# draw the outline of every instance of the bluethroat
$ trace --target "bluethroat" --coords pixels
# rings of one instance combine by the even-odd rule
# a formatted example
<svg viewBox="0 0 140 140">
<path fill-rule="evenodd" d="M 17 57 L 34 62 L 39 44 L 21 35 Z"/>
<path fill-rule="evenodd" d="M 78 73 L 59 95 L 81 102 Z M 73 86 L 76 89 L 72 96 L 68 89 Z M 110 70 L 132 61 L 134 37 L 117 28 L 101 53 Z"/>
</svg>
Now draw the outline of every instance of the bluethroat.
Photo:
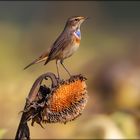
<svg viewBox="0 0 140 140">
<path fill-rule="evenodd" d="M 71 75 L 64 65 L 63 62 L 63 60 L 73 55 L 73 54 L 79 47 L 81 39 L 81 35 L 80 28 L 81 24 L 88 18 L 81 16 L 76 16 L 74 17 L 69 17 L 67 21 L 63 31 L 62 32 L 56 40 L 49 49 L 45 52 L 38 58 L 36 59 L 31 63 L 24 68 L 25 69 L 34 64 L 41 63 L 39 62 L 45 61 L 44 65 L 45 65 L 52 60 L 56 60 L 56 64 L 57 70 L 58 78 L 60 78 L 58 65 L 59 61 L 63 67 L 68 73 L 71 77 Z"/>
</svg>

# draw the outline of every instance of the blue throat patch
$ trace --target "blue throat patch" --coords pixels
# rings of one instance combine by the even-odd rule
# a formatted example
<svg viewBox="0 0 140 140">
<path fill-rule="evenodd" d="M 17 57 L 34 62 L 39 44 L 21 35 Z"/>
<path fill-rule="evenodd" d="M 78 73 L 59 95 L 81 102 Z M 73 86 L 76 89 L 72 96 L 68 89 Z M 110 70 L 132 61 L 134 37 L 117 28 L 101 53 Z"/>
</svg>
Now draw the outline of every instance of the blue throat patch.
<svg viewBox="0 0 140 140">
<path fill-rule="evenodd" d="M 81 33 L 79 28 L 76 32 L 75 30 L 76 35 L 79 37 L 81 37 Z"/>
</svg>

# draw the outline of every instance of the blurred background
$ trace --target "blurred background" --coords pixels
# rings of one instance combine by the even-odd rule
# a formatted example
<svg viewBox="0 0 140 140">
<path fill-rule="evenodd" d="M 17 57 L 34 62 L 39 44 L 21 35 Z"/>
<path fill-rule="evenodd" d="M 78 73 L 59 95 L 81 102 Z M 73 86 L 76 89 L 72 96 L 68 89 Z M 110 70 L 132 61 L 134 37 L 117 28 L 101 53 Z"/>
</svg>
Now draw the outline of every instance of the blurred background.
<svg viewBox="0 0 140 140">
<path fill-rule="evenodd" d="M 71 57 L 65 60 L 65 64 L 72 74 L 84 74 L 87 78 L 89 101 L 82 115 L 74 121 L 65 124 L 47 124 L 45 129 L 42 129 L 37 123 L 34 127 L 30 127 L 31 131 L 31 138 L 41 139 L 46 138 L 50 139 L 69 138 L 86 138 L 118 139 L 127 138 L 136 139 L 140 138 L 140 25 L 140 1 L 126 1 L 120 2 L 114 1 L 104 1 L 100 2 L 94 1 L 71 1 L 67 2 L 63 1 L 58 2 L 54 1 L 29 1 L 31 2 L 23 1 L 15 1 L 11 2 L 7 1 L 0 1 L 0 84 L 0 138 L 10 139 L 15 137 L 21 114 L 18 114 L 24 107 L 25 100 L 34 81 L 41 74 L 50 71 L 56 73 L 55 61 L 50 62 L 45 68 L 42 64 L 35 65 L 24 71 L 23 68 L 29 63 L 37 57 L 50 46 L 62 30 L 68 17 L 78 15 L 91 17 L 82 26 L 81 30 L 82 34 L 82 39 L 80 49 Z M 64 78 L 68 78 L 67 74 L 61 67 L 61 74 Z"/>
</svg>

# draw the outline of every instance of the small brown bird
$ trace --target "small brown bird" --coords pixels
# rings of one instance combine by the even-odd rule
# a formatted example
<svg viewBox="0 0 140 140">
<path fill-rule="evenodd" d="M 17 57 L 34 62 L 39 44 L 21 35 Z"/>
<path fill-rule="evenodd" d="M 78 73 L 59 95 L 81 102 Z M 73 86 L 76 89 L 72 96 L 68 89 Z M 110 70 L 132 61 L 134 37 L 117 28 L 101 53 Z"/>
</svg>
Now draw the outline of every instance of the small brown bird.
<svg viewBox="0 0 140 140">
<path fill-rule="evenodd" d="M 56 60 L 56 62 L 58 77 L 60 78 L 58 66 L 58 62 L 60 62 L 64 68 L 68 73 L 71 76 L 69 72 L 66 68 L 63 63 L 63 60 L 73 55 L 73 54 L 78 48 L 80 44 L 81 36 L 80 28 L 81 24 L 88 18 L 81 16 L 76 16 L 68 19 L 65 26 L 63 31 L 62 32 L 56 40 L 48 50 L 49 51 L 44 52 L 40 57 L 36 59 L 31 63 L 24 68 L 25 69 L 26 69 L 30 66 L 34 64 L 41 63 L 39 62 L 45 61 L 44 65 L 45 65 L 52 60 Z"/>
</svg>

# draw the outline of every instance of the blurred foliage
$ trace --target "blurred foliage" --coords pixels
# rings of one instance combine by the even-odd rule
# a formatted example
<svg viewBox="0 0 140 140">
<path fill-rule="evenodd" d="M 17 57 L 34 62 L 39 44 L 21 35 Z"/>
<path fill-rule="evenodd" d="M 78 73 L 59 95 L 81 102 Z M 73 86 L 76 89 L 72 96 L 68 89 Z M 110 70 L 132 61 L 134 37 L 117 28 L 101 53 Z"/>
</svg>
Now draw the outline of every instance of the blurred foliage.
<svg viewBox="0 0 140 140">
<path fill-rule="evenodd" d="M 80 2 L 71 1 L 67 2 L 63 1 L 59 2 L 53 1 L 28 1 L 11 1 L 1 1 L 0 4 L 0 76 L 0 93 L 0 115 L 0 128 L 6 128 L 4 138 L 8 139 L 14 138 L 20 117 L 19 113 L 23 108 L 25 101 L 25 99 L 35 79 L 42 73 L 50 71 L 56 73 L 55 63 L 51 62 L 45 67 L 41 64 L 35 65 L 23 72 L 23 68 L 35 58 L 48 48 L 62 30 L 68 17 L 75 15 L 81 15 L 91 17 L 88 21 L 84 23 L 81 29 L 82 37 L 80 48 L 73 56 L 64 62 L 72 74 L 83 73 L 88 79 L 87 83 L 88 87 L 89 101 L 82 115 L 74 121 L 66 124 L 47 124 L 45 129 L 40 128 L 40 126 L 31 127 L 31 134 L 32 138 L 93 138 L 119 139 L 126 138 L 140 138 L 140 54 L 140 17 L 140 2 L 136 1 L 99 1 L 78 1 Z M 69 76 L 61 68 L 61 75 L 66 78 Z M 0 137 L 4 131 L 0 129 Z"/>
<path fill-rule="evenodd" d="M 0 129 L 0 138 L 1 140 L 6 132 L 6 129 Z"/>
</svg>

